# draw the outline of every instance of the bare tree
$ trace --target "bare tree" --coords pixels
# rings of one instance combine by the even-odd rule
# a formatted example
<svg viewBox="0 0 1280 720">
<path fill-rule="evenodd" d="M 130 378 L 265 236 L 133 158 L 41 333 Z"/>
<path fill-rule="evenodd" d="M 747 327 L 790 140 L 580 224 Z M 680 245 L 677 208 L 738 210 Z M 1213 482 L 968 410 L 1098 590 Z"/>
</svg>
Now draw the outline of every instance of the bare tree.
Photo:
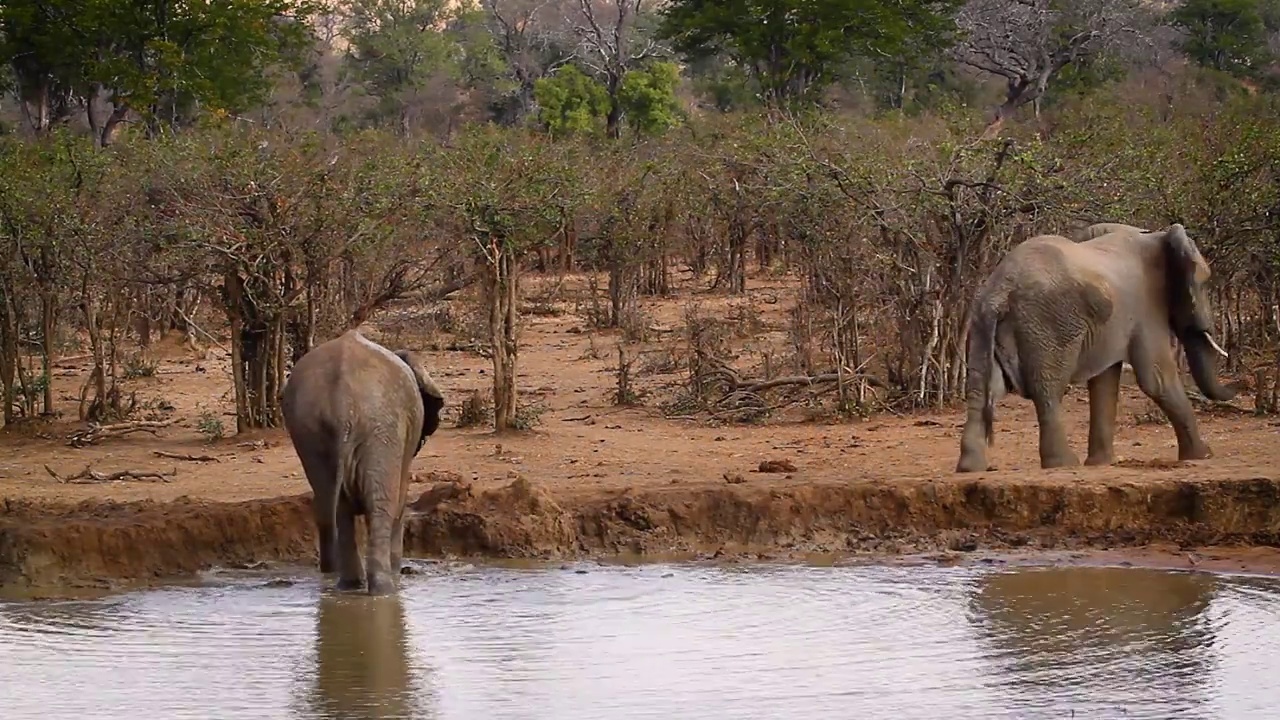
<svg viewBox="0 0 1280 720">
<path fill-rule="evenodd" d="M 1085 61 L 1111 49 L 1125 36 L 1140 37 L 1138 21 L 1143 12 L 1140 0 L 1077 0 L 1067 3 L 1056 0 L 969 0 L 957 16 L 957 24 L 963 35 L 954 52 L 959 63 L 1006 80 L 1007 86 L 1004 100 L 996 109 L 987 133 L 996 134 L 1006 118 L 1027 104 L 1038 104 L 1053 78 L 1067 66 Z"/>
<path fill-rule="evenodd" d="M 563 6 L 575 0 L 481 0 L 481 4 L 486 13 L 490 32 L 497 47 L 507 65 L 507 71 L 516 88 L 504 100 L 499 119 L 503 123 L 512 124 L 520 120 L 533 107 L 533 88 L 536 81 L 572 59 L 573 51 L 570 34 L 563 23 Z"/>
<path fill-rule="evenodd" d="M 619 91 L 626 72 L 644 60 L 657 55 L 658 45 L 652 40 L 635 38 L 635 21 L 645 10 L 645 0 L 577 0 L 577 18 L 567 19 L 580 43 L 579 60 L 603 80 L 610 97 L 610 107 L 606 120 L 608 137 L 619 138 L 622 109 L 619 99 Z"/>
</svg>

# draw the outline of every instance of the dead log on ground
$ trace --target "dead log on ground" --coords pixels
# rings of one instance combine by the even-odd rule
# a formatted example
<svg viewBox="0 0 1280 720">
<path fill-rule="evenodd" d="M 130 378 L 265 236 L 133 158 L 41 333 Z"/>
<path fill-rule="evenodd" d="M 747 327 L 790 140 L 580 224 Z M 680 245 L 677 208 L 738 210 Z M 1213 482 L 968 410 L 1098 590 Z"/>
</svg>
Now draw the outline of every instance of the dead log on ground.
<svg viewBox="0 0 1280 720">
<path fill-rule="evenodd" d="M 46 472 L 58 482 L 66 484 L 96 484 L 126 481 L 161 482 L 170 482 L 177 473 L 176 466 L 168 473 L 145 470 L 122 470 L 109 473 L 105 473 L 92 470 L 91 465 L 86 465 L 84 469 L 72 475 L 62 476 L 57 473 L 47 465 L 43 465 Z"/>
<path fill-rule="evenodd" d="M 97 423 L 91 423 L 87 429 L 79 430 L 68 435 L 68 444 L 73 447 L 80 448 L 93 444 L 103 439 L 123 436 L 137 432 L 147 432 L 155 436 L 158 430 L 172 424 L 175 419 L 160 421 L 133 421 L 107 425 L 101 425 Z"/>
</svg>

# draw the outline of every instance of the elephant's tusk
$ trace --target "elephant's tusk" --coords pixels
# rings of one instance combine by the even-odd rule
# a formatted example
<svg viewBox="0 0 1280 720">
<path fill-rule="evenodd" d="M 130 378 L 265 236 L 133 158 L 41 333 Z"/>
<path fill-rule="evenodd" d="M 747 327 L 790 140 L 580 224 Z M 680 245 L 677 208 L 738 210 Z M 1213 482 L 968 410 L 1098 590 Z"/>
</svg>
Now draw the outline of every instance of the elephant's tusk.
<svg viewBox="0 0 1280 720">
<path fill-rule="evenodd" d="M 1215 351 L 1217 351 L 1222 357 L 1227 358 L 1228 354 L 1226 350 L 1221 347 L 1214 339 L 1210 334 L 1206 333 L 1206 338 Z"/>
</svg>

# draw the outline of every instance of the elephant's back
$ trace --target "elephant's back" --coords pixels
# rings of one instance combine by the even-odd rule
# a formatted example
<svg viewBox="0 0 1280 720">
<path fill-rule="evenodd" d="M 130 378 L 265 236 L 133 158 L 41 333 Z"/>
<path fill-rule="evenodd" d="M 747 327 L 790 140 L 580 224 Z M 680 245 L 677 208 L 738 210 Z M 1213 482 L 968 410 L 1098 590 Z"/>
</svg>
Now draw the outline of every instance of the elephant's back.
<svg viewBox="0 0 1280 720">
<path fill-rule="evenodd" d="M 403 404 L 403 395 L 411 392 L 416 399 L 417 388 L 410 369 L 388 352 L 379 352 L 380 347 L 366 341 L 352 331 L 315 347 L 297 362 L 284 388 L 282 406 L 287 421 L 290 416 L 323 419 L 340 425 L 352 418 L 384 413 L 387 407 Z"/>
</svg>

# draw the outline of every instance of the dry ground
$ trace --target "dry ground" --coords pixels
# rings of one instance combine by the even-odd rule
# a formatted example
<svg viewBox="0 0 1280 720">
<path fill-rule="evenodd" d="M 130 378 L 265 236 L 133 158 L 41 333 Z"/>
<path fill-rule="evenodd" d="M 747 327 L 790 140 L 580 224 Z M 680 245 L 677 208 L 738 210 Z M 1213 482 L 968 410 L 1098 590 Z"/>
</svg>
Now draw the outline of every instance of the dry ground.
<svg viewBox="0 0 1280 720">
<path fill-rule="evenodd" d="M 421 482 L 459 477 L 485 489 L 524 476 L 559 496 L 591 494 L 610 489 L 737 482 L 797 485 L 819 481 L 891 480 L 951 477 L 958 449 L 960 412 L 905 416 L 889 414 L 844 423 L 771 420 L 767 425 L 710 426 L 703 421 L 665 419 L 654 404 L 680 380 L 682 370 L 662 367 L 682 340 L 683 315 L 692 300 L 707 314 L 720 317 L 752 315 L 756 333 L 736 343 L 744 357 L 781 344 L 792 293 L 783 280 L 755 279 L 746 299 L 686 293 L 647 305 L 649 337 L 644 345 L 630 347 L 639 388 L 650 391 L 650 404 L 633 408 L 614 407 L 618 332 L 591 331 L 581 314 L 581 303 L 563 301 L 526 316 L 519 364 L 522 399 L 545 407 L 533 432 L 496 437 L 489 429 L 455 429 L 452 418 L 470 391 L 490 389 L 491 362 L 471 351 L 433 351 L 436 378 L 448 397 L 450 418 L 419 454 L 414 467 Z M 0 497 L 74 502 L 93 499 L 166 501 L 181 497 L 228 501 L 289 495 L 308 491 L 297 460 L 283 430 L 235 437 L 227 353 L 213 346 L 195 353 L 171 338 L 151 350 L 159 365 L 154 376 L 125 381 L 142 405 L 173 407 L 162 414 L 177 421 L 154 435 L 139 433 L 78 449 L 67 446 L 66 435 L 81 425 L 66 421 L 17 426 L 0 433 Z M 1277 421 L 1252 417 L 1249 397 L 1236 399 L 1241 412 L 1200 413 L 1201 428 L 1216 457 L 1179 467 L 1172 428 L 1147 417 L 1153 406 L 1131 385 L 1124 389 L 1116 447 L 1121 460 L 1115 467 L 1044 471 L 1038 468 L 1034 414 L 1028 401 L 1007 398 L 998 410 L 993 479 L 1022 483 L 1071 477 L 1139 482 L 1193 472 L 1198 480 L 1247 477 L 1271 472 L 1280 456 L 1276 449 Z M 70 476 L 88 466 L 104 474 L 123 470 L 176 471 L 169 482 L 60 483 L 45 470 Z M 72 416 L 88 360 L 71 358 L 57 364 L 54 393 L 65 413 Z M 426 345 L 429 341 L 414 331 L 412 315 L 366 330 L 388 344 Z M 1087 432 L 1087 394 L 1079 387 L 1068 396 L 1069 432 L 1082 457 Z M 201 413 L 215 413 L 231 436 L 211 442 L 199 430 Z M 792 462 L 795 471 L 766 476 L 752 472 L 766 459 Z M 157 452 L 215 458 L 199 461 L 159 457 Z"/>
</svg>

